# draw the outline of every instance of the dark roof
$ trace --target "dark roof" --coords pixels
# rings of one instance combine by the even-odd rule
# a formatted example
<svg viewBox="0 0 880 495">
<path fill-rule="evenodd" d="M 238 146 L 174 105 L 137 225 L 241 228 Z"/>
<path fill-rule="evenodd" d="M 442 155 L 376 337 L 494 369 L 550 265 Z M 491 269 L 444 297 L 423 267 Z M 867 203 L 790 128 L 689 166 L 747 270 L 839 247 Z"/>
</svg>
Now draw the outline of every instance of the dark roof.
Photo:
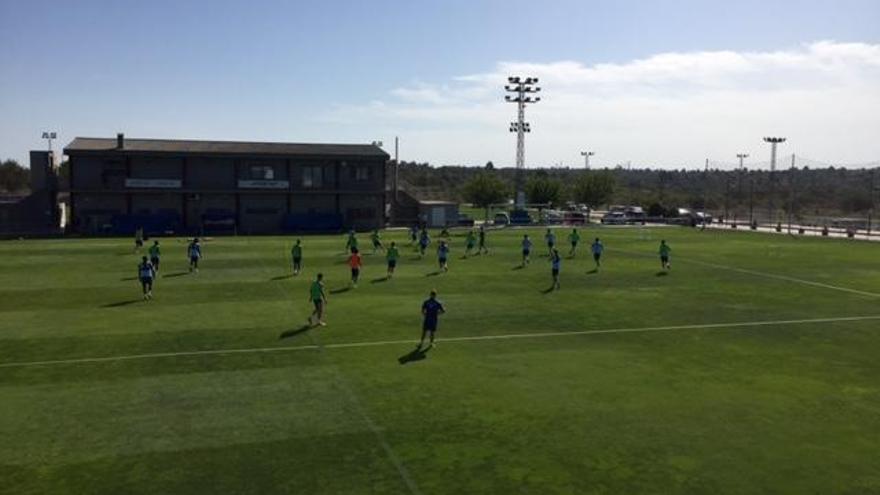
<svg viewBox="0 0 880 495">
<path fill-rule="evenodd" d="M 324 144 L 222 141 L 156 139 L 138 139 L 125 137 L 123 151 L 132 152 L 184 154 L 223 154 L 287 156 L 291 155 L 318 156 L 326 155 L 379 157 L 388 159 L 389 155 L 377 146 L 370 144 Z M 117 138 L 99 138 L 77 137 L 63 150 L 66 152 L 88 152 L 117 151 Z"/>
</svg>

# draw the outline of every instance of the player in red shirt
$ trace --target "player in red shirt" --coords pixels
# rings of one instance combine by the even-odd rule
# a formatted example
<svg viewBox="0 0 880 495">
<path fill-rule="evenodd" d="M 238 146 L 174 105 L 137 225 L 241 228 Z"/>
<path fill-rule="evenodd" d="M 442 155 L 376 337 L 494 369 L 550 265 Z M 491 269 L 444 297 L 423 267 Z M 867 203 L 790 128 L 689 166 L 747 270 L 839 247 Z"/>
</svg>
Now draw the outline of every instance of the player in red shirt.
<svg viewBox="0 0 880 495">
<path fill-rule="evenodd" d="M 362 265 L 362 259 L 357 249 L 354 247 L 348 261 L 351 269 L 351 281 L 352 287 L 356 288 L 359 277 L 360 269 Z"/>
</svg>

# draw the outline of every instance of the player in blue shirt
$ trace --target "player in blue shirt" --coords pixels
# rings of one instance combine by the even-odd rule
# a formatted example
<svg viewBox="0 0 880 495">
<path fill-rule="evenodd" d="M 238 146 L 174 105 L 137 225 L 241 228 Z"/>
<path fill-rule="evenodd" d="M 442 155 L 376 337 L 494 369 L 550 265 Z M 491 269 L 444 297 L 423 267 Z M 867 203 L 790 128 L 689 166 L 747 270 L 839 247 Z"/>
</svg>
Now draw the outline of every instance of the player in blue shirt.
<svg viewBox="0 0 880 495">
<path fill-rule="evenodd" d="M 561 257 L 557 249 L 554 248 L 552 251 L 551 258 L 550 257 L 552 271 L 553 285 L 553 289 L 560 290 L 559 275 L 561 265 Z"/>
<path fill-rule="evenodd" d="M 424 257 L 426 249 L 430 243 L 430 237 L 428 232 L 426 228 L 423 228 L 420 234 L 419 241 L 419 247 L 420 257 Z"/>
<path fill-rule="evenodd" d="M 532 242 L 526 233 L 522 241 L 522 266 L 529 264 L 530 260 L 530 252 L 532 248 Z"/>
<path fill-rule="evenodd" d="M 549 254 L 552 257 L 556 242 L 556 236 L 554 232 L 549 228 L 548 228 L 546 233 L 544 237 L 547 244 Z"/>
<path fill-rule="evenodd" d="M 198 265 L 201 257 L 202 256 L 201 249 L 198 238 L 194 238 L 188 246 L 187 252 L 190 262 L 189 271 L 192 272 L 198 273 L 199 269 Z"/>
<path fill-rule="evenodd" d="M 601 257 L 604 251 L 604 245 L 599 238 L 595 238 L 595 241 L 591 244 L 591 249 L 596 267 L 596 270 L 598 270 L 600 266 Z"/>
<path fill-rule="evenodd" d="M 448 262 L 449 248 L 446 242 L 441 240 L 439 244 L 437 252 L 438 258 L 439 270 L 444 272 L 448 272 Z"/>
<path fill-rule="evenodd" d="M 421 338 L 419 343 L 416 348 L 417 351 L 421 349 L 427 334 L 430 334 L 430 340 L 429 349 L 434 346 L 435 334 L 439 319 L 439 315 L 445 313 L 445 309 L 441 302 L 436 299 L 437 294 L 436 290 L 432 290 L 429 299 L 425 300 L 422 305 L 423 323 Z"/>
<path fill-rule="evenodd" d="M 142 285 L 143 297 L 146 300 L 152 298 L 152 287 L 155 274 L 154 268 L 151 262 L 147 258 L 146 256 L 142 256 L 142 261 L 138 266 L 138 278 Z"/>
</svg>

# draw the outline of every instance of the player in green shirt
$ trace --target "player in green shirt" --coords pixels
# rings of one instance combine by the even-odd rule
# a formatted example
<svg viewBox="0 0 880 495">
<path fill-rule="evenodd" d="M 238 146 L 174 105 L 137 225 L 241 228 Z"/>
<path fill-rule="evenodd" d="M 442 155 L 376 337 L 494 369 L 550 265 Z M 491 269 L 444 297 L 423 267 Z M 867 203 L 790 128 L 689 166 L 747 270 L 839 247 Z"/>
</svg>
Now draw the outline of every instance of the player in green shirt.
<svg viewBox="0 0 880 495">
<path fill-rule="evenodd" d="M 327 324 L 323 321 L 324 316 L 324 310 L 327 303 L 327 298 L 324 290 L 323 277 L 323 273 L 317 273 L 316 280 L 311 283 L 309 298 L 315 308 L 309 318 L 309 324 L 313 325 L 317 324 L 323 326 Z"/>
<path fill-rule="evenodd" d="M 381 241 L 380 235 L 378 229 L 375 229 L 371 235 L 371 240 L 373 249 L 373 253 L 376 253 L 380 249 L 384 250 L 384 247 Z"/>
<path fill-rule="evenodd" d="M 160 249 L 158 241 L 154 241 L 154 243 L 148 250 L 149 255 L 151 263 L 153 266 L 154 272 L 158 273 L 159 269 L 160 259 Z"/>
<path fill-rule="evenodd" d="M 386 252 L 387 268 L 387 278 L 390 279 L 393 275 L 399 256 L 399 252 L 394 242 L 391 243 Z"/>
<path fill-rule="evenodd" d="M 671 269 L 671 265 L 669 259 L 671 249 L 668 245 L 665 240 L 661 240 L 659 252 L 661 263 L 662 268 L 666 270 Z"/>
<path fill-rule="evenodd" d="M 474 231 L 470 229 L 466 236 L 466 244 L 465 257 L 468 257 L 472 252 L 476 244 L 476 237 Z"/>
<path fill-rule="evenodd" d="M 302 255 L 302 251 L 301 240 L 297 239 L 294 245 L 291 250 L 292 261 L 293 265 L 293 274 L 294 276 L 298 275 L 301 271 Z"/>
<path fill-rule="evenodd" d="M 569 234 L 568 238 L 571 245 L 571 250 L 570 248 L 569 256 L 573 257 L 575 254 L 579 240 L 580 240 L 580 236 L 576 228 L 573 228 L 571 233 Z"/>
<path fill-rule="evenodd" d="M 358 242 L 355 231 L 353 229 L 349 232 L 345 247 L 346 253 L 352 252 L 358 248 Z"/>
</svg>

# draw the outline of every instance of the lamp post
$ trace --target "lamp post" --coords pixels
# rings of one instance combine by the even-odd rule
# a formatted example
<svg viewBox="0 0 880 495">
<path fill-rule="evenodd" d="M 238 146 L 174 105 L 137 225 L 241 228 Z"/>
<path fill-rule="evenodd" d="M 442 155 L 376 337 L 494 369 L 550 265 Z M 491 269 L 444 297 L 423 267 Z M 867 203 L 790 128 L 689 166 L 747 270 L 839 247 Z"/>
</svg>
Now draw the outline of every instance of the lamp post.
<svg viewBox="0 0 880 495">
<path fill-rule="evenodd" d="M 46 131 L 42 132 L 42 139 L 46 139 L 48 142 L 48 150 L 51 154 L 52 150 L 52 140 L 57 138 L 57 134 L 55 131 Z"/>
<path fill-rule="evenodd" d="M 775 177 L 776 165 L 777 145 L 786 142 L 786 137 L 763 137 L 764 141 L 771 144 L 771 160 L 770 165 L 769 190 L 769 212 L 768 212 L 770 223 L 772 224 L 774 220 L 774 213 Z"/>
<path fill-rule="evenodd" d="M 509 130 L 517 134 L 516 157 L 516 195 L 515 202 L 517 209 L 525 208 L 525 196 L 523 184 L 524 162 L 524 134 L 530 131 L 530 126 L 525 120 L 525 105 L 539 102 L 541 98 L 533 95 L 542 89 L 537 86 L 538 78 L 528 77 L 510 76 L 504 88 L 509 94 L 505 95 L 505 102 L 517 103 L 517 121 L 511 122 Z"/>
<path fill-rule="evenodd" d="M 582 155 L 585 159 L 585 168 L 586 170 L 590 170 L 590 157 L 595 155 L 596 154 L 592 151 L 581 151 L 581 157 Z"/>
</svg>

